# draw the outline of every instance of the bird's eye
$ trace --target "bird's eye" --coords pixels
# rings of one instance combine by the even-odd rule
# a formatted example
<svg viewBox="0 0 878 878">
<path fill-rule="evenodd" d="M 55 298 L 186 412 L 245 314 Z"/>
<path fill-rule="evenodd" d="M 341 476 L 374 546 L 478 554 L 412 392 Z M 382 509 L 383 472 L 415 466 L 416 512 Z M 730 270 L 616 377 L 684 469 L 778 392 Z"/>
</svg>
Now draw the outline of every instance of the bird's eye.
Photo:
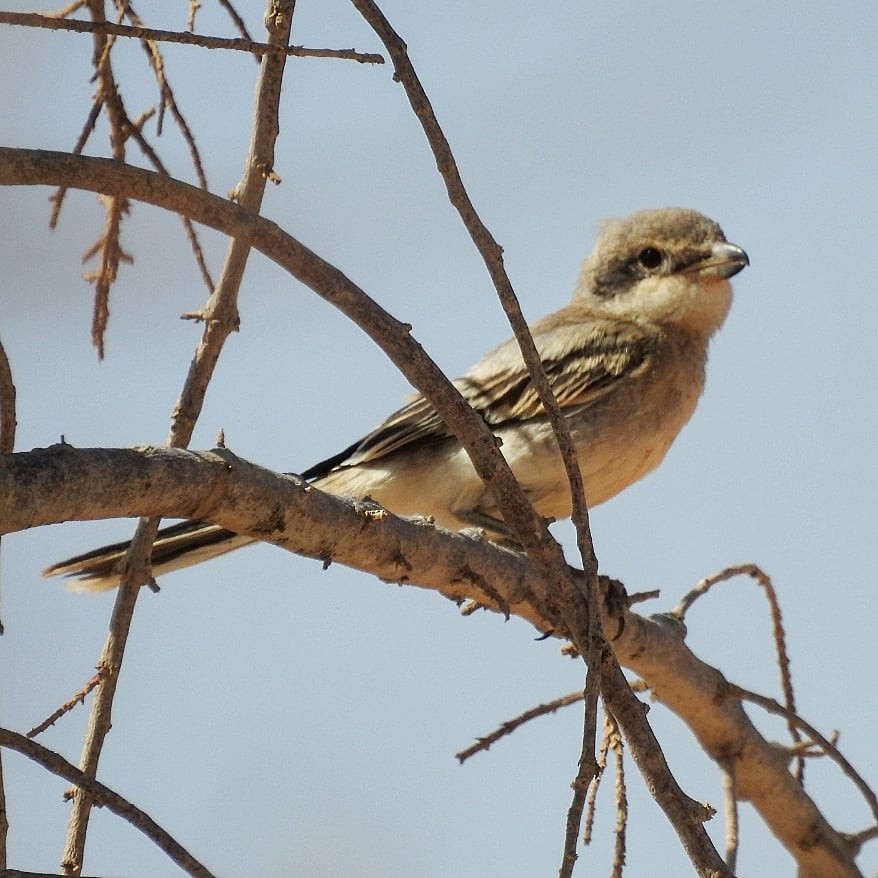
<svg viewBox="0 0 878 878">
<path fill-rule="evenodd" d="M 647 247 L 640 251 L 637 258 L 640 264 L 645 268 L 649 270 L 653 270 L 659 267 L 663 261 L 663 254 L 659 249 L 652 247 Z"/>
</svg>

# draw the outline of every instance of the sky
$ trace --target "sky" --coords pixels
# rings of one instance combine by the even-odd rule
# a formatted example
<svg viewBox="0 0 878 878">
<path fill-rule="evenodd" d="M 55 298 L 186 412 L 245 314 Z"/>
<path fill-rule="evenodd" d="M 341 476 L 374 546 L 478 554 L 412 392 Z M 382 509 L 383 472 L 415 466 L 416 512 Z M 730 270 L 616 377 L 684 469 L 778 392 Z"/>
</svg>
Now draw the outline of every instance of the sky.
<svg viewBox="0 0 878 878">
<path fill-rule="evenodd" d="M 874 230 L 878 224 L 876 57 L 878 6 L 865 3 L 694 3 L 417 4 L 387 0 L 381 6 L 402 37 L 453 149 L 474 204 L 504 250 L 507 269 L 529 319 L 564 305 L 602 219 L 653 206 L 686 205 L 712 216 L 752 262 L 734 281 L 735 305 L 711 349 L 706 395 L 659 470 L 591 514 L 600 568 L 636 591 L 662 589 L 643 613 L 669 611 L 699 579 L 731 564 L 755 561 L 771 576 L 782 604 L 799 711 L 826 734 L 838 729 L 842 750 L 869 782 L 878 783 L 874 754 L 876 641 L 874 636 L 876 411 Z M 556 873 L 581 734 L 579 707 L 536 721 L 461 767 L 453 755 L 513 715 L 582 686 L 583 670 L 520 621 L 487 614 L 464 618 L 446 599 L 258 546 L 168 577 L 139 600 L 99 778 L 142 807 L 218 875 L 526 877 Z M 342 270 L 402 321 L 450 376 L 459 374 L 510 333 L 483 267 L 447 200 L 428 148 L 389 65 L 370 67 L 343 60 L 293 59 L 288 64 L 275 169 L 283 183 L 268 190 L 263 213 Z M 198 308 L 206 297 L 176 218 L 134 204 L 122 241 L 134 258 L 114 287 L 104 363 L 90 346 L 91 294 L 79 259 L 103 227 L 95 196 L 71 192 L 57 232 L 47 230 L 49 189 L 0 189 L 0 331 L 18 386 L 18 451 L 66 440 L 79 447 L 161 443 L 201 329 L 178 315 Z M 191 447 L 211 448 L 220 427 L 235 453 L 278 471 L 301 470 L 345 447 L 399 406 L 411 388 L 356 326 L 256 253 L 240 293 L 241 331 L 228 340 Z M 39 574 L 51 562 L 130 534 L 132 522 L 112 521 L 41 528 L 3 540 L 0 722 L 26 731 L 65 701 L 93 675 L 114 596 L 73 594 Z M 75 142 L 90 105 L 89 37 L 0 28 L 3 145 L 66 150 Z M 166 46 L 167 75 L 199 145 L 213 192 L 231 191 L 244 166 L 257 66 L 248 55 Z M 689 647 L 739 685 L 780 697 L 767 604 L 754 583 L 736 579 L 696 605 L 687 618 Z M 15 754 L 4 753 L 13 868 L 56 871 L 68 815 L 63 783 Z M 681 846 L 629 763 L 628 875 L 691 874 Z M 178 871 L 148 840 L 109 813 L 96 811 L 84 874 L 165 877 Z M 383 50 L 353 7 L 341 0 L 299 0 L 292 37 L 298 45 Z M 685 791 L 720 807 L 720 775 L 679 720 L 655 703 L 649 716 Z M 830 764 L 811 763 L 807 787 L 831 822 L 845 832 L 870 825 L 864 802 Z M 796 866 L 743 804 L 739 873 L 793 876 Z M 116 65 L 131 116 L 153 105 L 157 94 L 140 47 L 120 44 Z M 594 844 L 582 853 L 578 874 L 607 874 L 614 820 L 610 783 L 600 797 Z M 76 763 L 87 713 L 80 708 L 39 739 Z M 192 181 L 185 145 L 169 121 L 155 144 L 176 176 Z M 186 4 L 158 2 L 137 10 L 152 27 L 184 29 Z M 215 4 L 204 0 L 198 31 L 233 35 Z M 216 275 L 226 243 L 205 229 L 203 243 Z M 100 123 L 85 152 L 107 156 L 106 127 Z M 764 734 L 782 740 L 782 726 L 749 709 Z M 874 843 L 859 859 L 865 874 L 878 869 Z M 256 35 L 263 15 L 254 3 L 244 14 Z M 718 816 L 708 828 L 720 846 L 725 832 Z M 566 548 L 573 547 L 569 526 L 557 525 Z"/>
</svg>

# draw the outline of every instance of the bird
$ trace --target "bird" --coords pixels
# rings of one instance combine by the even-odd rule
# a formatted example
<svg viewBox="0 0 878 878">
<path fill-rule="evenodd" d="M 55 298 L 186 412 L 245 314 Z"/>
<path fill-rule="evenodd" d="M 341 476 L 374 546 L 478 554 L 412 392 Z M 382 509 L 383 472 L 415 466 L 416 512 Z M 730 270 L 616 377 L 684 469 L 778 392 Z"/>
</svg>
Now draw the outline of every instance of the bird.
<svg viewBox="0 0 878 878">
<path fill-rule="evenodd" d="M 750 264 L 745 250 L 728 241 L 718 223 L 693 209 L 674 207 L 641 211 L 604 223 L 593 251 L 584 262 L 570 304 L 530 325 L 535 345 L 573 439 L 589 507 L 603 503 L 657 468 L 693 412 L 703 391 L 709 343 L 726 319 L 733 298 L 729 279 Z M 510 536 L 495 501 L 474 470 L 464 450 L 427 399 L 419 394 L 359 441 L 301 473 L 317 490 L 374 501 L 399 516 L 427 516 L 444 529 L 480 528 L 487 539 L 507 542 Z M 572 507 L 570 488 L 552 429 L 514 337 L 494 348 L 453 384 L 498 438 L 501 451 L 538 514 L 550 521 L 568 518 Z M 186 521 L 160 530 L 153 547 L 152 568 L 154 577 L 231 551 L 257 541 L 206 522 Z M 119 542 L 52 565 L 43 575 L 75 577 L 80 590 L 105 590 L 119 585 L 118 564 L 129 544 Z"/>
</svg>

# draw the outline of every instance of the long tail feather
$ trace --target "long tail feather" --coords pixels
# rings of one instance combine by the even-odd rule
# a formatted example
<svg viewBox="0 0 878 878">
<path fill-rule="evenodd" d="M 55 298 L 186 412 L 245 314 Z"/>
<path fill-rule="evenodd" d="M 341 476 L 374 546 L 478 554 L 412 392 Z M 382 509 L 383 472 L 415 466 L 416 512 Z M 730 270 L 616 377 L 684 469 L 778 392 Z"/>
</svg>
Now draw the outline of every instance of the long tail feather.
<svg viewBox="0 0 878 878">
<path fill-rule="evenodd" d="M 157 576 L 193 565 L 255 542 L 252 538 L 239 535 L 215 525 L 194 521 L 185 521 L 160 530 L 153 545 L 152 563 L 153 575 Z M 69 588 L 80 591 L 102 591 L 118 587 L 120 578 L 117 566 L 130 546 L 128 541 L 99 548 L 55 564 L 43 571 L 43 577 L 62 576 L 76 578 Z"/>
</svg>

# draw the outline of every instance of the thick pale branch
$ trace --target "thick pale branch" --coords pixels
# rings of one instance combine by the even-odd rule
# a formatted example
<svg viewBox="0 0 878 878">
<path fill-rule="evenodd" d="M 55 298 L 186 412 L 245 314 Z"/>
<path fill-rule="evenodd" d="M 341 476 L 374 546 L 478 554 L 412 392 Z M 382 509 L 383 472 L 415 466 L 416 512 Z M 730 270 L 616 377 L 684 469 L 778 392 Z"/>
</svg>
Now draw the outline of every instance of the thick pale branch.
<svg viewBox="0 0 878 878">
<path fill-rule="evenodd" d="M 0 457 L 0 534 L 59 521 L 159 514 L 206 519 L 326 563 L 334 561 L 372 573 L 382 579 L 436 590 L 456 601 L 474 599 L 490 608 L 519 615 L 543 630 L 552 630 L 551 587 L 527 557 L 463 534 L 451 534 L 427 525 L 398 518 L 368 505 L 325 494 L 292 477 L 279 475 L 239 459 L 227 451 L 197 452 L 163 448 L 117 450 L 77 449 L 65 445 Z M 729 685 L 718 671 L 697 659 L 684 644 L 685 627 L 669 616 L 644 618 L 620 607 L 605 612 L 604 625 L 619 661 L 646 679 L 656 697 L 685 721 L 709 756 L 734 766 L 738 795 L 752 804 L 809 878 L 853 878 L 860 875 L 842 838 L 829 825 L 790 773 L 784 753 L 761 737 L 736 699 L 723 697 Z M 704 816 L 693 802 L 685 819 L 696 822 Z M 614 711 L 625 708 L 624 702 L 611 705 Z"/>
<path fill-rule="evenodd" d="M 77 449 L 65 444 L 0 457 L 0 535 L 59 521 L 159 515 L 210 521 L 325 563 L 336 562 L 371 573 L 388 582 L 406 582 L 439 591 L 456 602 L 472 599 L 489 608 L 522 616 L 543 631 L 551 630 L 554 624 L 529 603 L 531 588 L 546 591 L 530 564 L 522 566 L 520 555 L 482 539 L 442 531 L 429 525 L 398 518 L 369 503 L 351 501 L 320 492 L 293 476 L 282 476 L 241 459 L 222 448 L 210 452 L 151 447 L 128 449 Z M 503 602 L 497 600 L 493 582 L 504 583 Z"/>
</svg>

